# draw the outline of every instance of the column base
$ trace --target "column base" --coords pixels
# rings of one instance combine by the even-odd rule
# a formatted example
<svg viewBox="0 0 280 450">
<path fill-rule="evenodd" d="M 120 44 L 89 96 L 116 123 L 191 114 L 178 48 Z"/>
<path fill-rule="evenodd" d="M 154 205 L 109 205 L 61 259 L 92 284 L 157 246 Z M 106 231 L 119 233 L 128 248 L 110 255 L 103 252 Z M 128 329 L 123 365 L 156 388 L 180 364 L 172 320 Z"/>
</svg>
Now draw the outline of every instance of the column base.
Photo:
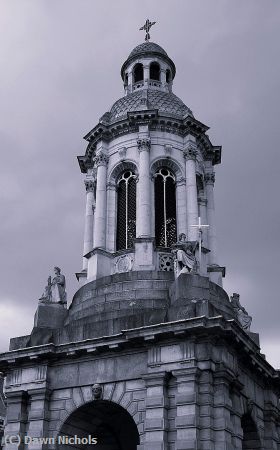
<svg viewBox="0 0 280 450">
<path fill-rule="evenodd" d="M 96 248 L 86 255 L 85 255 L 88 259 L 87 281 L 93 281 L 99 278 L 107 276 L 111 274 L 111 267 L 113 255 L 105 250 L 100 248 Z"/>
</svg>

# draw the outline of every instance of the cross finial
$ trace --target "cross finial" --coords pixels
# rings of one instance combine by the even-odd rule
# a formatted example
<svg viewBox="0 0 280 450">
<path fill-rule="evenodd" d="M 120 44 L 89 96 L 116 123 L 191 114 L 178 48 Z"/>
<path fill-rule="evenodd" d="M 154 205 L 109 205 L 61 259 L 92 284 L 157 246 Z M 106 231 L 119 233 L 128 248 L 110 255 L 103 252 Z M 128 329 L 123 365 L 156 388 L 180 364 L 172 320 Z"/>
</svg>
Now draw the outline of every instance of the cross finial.
<svg viewBox="0 0 280 450">
<path fill-rule="evenodd" d="M 146 34 L 145 37 L 145 41 L 149 41 L 150 37 L 149 29 L 150 31 L 150 28 L 157 22 L 150 22 L 148 18 L 145 23 L 140 29 L 141 30 L 145 30 Z"/>
</svg>

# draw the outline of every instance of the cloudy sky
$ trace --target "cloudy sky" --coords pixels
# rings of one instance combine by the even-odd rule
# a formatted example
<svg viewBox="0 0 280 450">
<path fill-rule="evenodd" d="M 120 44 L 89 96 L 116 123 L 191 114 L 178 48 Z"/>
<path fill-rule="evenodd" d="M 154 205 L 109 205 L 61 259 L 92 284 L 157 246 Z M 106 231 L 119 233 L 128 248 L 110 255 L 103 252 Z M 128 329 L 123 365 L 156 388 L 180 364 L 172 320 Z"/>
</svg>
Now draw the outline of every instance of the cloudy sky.
<svg viewBox="0 0 280 450">
<path fill-rule="evenodd" d="M 253 318 L 252 331 L 260 332 L 262 349 L 270 363 L 280 367 L 279 229 L 280 225 L 279 197 L 280 37 L 280 3 L 276 0 L 173 0 L 140 0 L 97 1 L 93 0 L 0 0 L 0 137 L 1 153 L 0 176 L 0 202 L 1 210 L 0 233 L 1 256 L 0 261 L 0 350 L 7 350 L 9 337 L 30 333 L 36 305 L 54 265 L 60 265 L 67 278 L 69 299 L 77 288 L 74 274 L 81 269 L 81 263 L 85 202 L 83 180 L 75 157 L 84 153 L 85 143 L 82 138 L 117 99 L 123 95 L 120 68 L 132 48 L 143 41 L 143 34 L 139 30 L 147 17 L 158 22 L 152 30 L 152 41 L 162 45 L 178 67 L 173 90 L 193 111 L 196 118 L 211 127 L 209 134 L 214 145 L 223 145 L 222 164 L 216 170 L 216 214 L 219 248 L 219 262 L 227 267 L 225 287 L 228 293 L 238 292 L 244 305 Z"/>
</svg>

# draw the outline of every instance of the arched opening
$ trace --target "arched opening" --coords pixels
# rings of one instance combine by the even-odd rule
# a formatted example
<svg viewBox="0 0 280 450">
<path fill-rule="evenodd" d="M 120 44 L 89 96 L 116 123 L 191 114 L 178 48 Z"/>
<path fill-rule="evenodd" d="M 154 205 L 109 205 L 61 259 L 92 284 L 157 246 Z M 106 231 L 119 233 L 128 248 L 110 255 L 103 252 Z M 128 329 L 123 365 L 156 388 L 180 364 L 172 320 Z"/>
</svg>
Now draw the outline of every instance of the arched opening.
<svg viewBox="0 0 280 450">
<path fill-rule="evenodd" d="M 160 81 L 160 65 L 158 63 L 154 62 L 153 61 L 150 65 L 150 79 L 158 81 Z"/>
<path fill-rule="evenodd" d="M 133 72 L 133 77 L 134 83 L 141 81 L 143 81 L 144 76 L 143 75 L 143 65 L 141 63 L 137 63 L 134 67 Z"/>
<path fill-rule="evenodd" d="M 169 69 L 167 69 L 166 72 L 166 81 L 168 84 L 171 80 L 171 74 Z"/>
<path fill-rule="evenodd" d="M 117 250 L 133 248 L 133 240 L 136 236 L 136 178 L 135 173 L 131 170 L 125 170 L 120 177 L 117 183 L 117 235 L 116 246 Z"/>
<path fill-rule="evenodd" d="M 155 228 L 156 246 L 161 247 L 171 247 L 176 242 L 177 238 L 176 215 L 176 194 L 175 175 L 167 168 L 164 167 L 157 170 L 155 174 Z"/>
<path fill-rule="evenodd" d="M 112 402 L 103 400 L 96 400 L 84 405 L 73 412 L 66 420 L 61 428 L 58 439 L 57 450 L 62 449 L 82 449 L 87 450 L 91 449 L 100 450 L 136 450 L 139 443 L 139 435 L 137 427 L 133 419 L 125 409 L 118 405 Z M 97 444 L 93 445 L 93 443 L 87 442 L 88 436 L 97 440 Z"/>
<path fill-rule="evenodd" d="M 242 450 L 256 450 L 261 449 L 261 444 L 257 428 L 255 423 L 252 418 L 250 414 L 244 414 L 242 418 L 241 419 L 241 426 L 243 431 Z"/>
</svg>

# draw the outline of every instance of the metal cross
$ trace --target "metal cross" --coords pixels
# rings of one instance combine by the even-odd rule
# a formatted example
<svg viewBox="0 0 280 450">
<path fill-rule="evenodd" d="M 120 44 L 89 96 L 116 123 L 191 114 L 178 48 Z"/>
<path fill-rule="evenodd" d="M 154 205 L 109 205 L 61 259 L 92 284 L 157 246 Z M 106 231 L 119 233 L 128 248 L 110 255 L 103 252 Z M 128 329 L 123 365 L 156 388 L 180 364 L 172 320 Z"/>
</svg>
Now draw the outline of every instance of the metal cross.
<svg viewBox="0 0 280 450">
<path fill-rule="evenodd" d="M 156 22 L 150 22 L 148 18 L 145 23 L 139 30 L 145 30 L 146 34 L 145 39 L 145 41 L 149 41 L 150 37 L 149 31 L 150 29 Z"/>
<path fill-rule="evenodd" d="M 199 267 L 201 271 L 201 262 L 202 244 L 202 236 L 203 228 L 208 228 L 209 226 L 210 225 L 202 224 L 201 223 L 201 219 L 202 218 L 198 217 L 198 224 L 194 225 L 191 225 L 191 227 L 194 227 L 198 229 L 199 235 Z"/>
</svg>

